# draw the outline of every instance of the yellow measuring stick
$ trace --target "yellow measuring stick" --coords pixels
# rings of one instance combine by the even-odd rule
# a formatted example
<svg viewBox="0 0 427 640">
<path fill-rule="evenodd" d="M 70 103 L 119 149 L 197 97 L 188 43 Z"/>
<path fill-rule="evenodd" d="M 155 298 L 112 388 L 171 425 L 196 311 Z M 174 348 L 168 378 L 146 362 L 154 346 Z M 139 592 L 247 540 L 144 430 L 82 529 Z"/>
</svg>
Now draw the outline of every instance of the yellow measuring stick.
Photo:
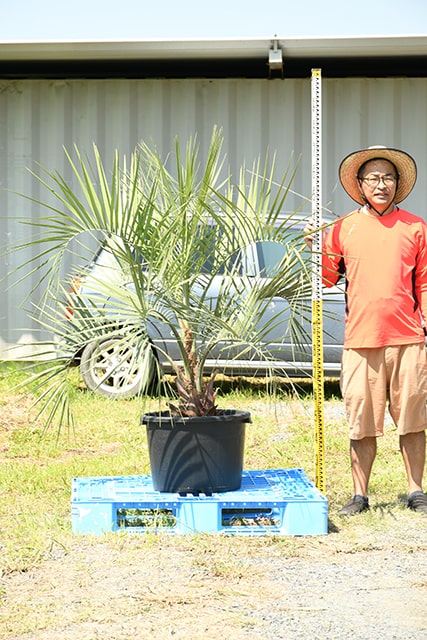
<svg viewBox="0 0 427 640">
<path fill-rule="evenodd" d="M 316 486 L 323 494 L 325 490 L 324 455 L 324 384 L 323 361 L 323 323 L 321 261 L 322 242 L 321 189 L 321 69 L 312 69 L 311 87 L 312 107 L 312 218 L 315 231 L 312 250 L 312 346 L 313 368 L 313 391 L 316 453 Z"/>
<path fill-rule="evenodd" d="M 324 455 L 324 389 L 323 366 L 323 347 L 322 324 L 322 301 L 313 300 L 312 307 L 313 369 L 313 389 L 314 411 L 315 434 L 316 454 L 316 487 L 324 494 L 325 488 Z"/>
</svg>

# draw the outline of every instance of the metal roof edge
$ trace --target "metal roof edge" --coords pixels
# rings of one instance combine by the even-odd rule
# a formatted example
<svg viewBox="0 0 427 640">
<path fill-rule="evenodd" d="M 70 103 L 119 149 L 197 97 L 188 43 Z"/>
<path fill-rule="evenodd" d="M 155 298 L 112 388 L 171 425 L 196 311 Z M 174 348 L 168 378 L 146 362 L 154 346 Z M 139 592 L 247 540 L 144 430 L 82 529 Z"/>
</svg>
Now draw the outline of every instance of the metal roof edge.
<svg viewBox="0 0 427 640">
<path fill-rule="evenodd" d="M 282 49 L 285 58 L 307 58 L 318 56 L 333 58 L 391 56 L 427 56 L 427 34 L 412 35 L 313 37 L 290 37 L 274 35 L 270 38 L 185 39 L 169 40 L 118 40 L 33 41 L 0 41 L 0 61 L 48 61 L 52 60 L 61 61 L 84 60 L 88 61 L 115 60 L 167 60 L 267 58 L 269 49 L 277 42 L 278 47 Z"/>
</svg>

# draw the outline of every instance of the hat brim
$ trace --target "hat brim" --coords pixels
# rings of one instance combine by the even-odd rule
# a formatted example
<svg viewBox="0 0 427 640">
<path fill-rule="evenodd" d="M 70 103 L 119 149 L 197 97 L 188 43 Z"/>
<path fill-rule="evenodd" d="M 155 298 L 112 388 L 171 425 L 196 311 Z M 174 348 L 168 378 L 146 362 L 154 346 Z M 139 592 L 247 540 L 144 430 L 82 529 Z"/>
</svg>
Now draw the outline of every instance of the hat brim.
<svg viewBox="0 0 427 640">
<path fill-rule="evenodd" d="M 360 168 L 365 162 L 375 159 L 384 159 L 390 161 L 396 168 L 398 172 L 398 185 L 395 196 L 394 201 L 398 203 L 405 199 L 412 190 L 415 184 L 417 176 L 417 169 L 415 161 L 409 154 L 400 150 L 392 148 L 378 146 L 360 150 L 349 154 L 341 163 L 339 169 L 339 179 L 344 189 L 353 200 L 360 204 L 364 204 L 364 199 L 359 186 L 358 172 Z"/>
</svg>

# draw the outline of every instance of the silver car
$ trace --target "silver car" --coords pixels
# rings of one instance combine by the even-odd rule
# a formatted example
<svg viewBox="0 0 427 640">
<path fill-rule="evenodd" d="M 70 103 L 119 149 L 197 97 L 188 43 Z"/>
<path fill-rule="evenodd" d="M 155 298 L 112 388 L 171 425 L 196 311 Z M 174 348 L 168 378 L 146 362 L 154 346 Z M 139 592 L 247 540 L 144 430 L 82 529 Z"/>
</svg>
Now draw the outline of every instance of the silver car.
<svg viewBox="0 0 427 640">
<path fill-rule="evenodd" d="M 142 392 L 155 373 L 154 369 L 147 372 L 148 362 L 136 362 L 133 348 L 127 345 L 125 335 L 91 339 L 77 356 L 83 381 L 90 390 L 109 398 L 123 398 L 135 396 Z M 313 361 L 310 326 L 306 326 L 307 341 L 297 349 L 290 339 L 282 332 L 289 318 L 289 305 L 286 299 L 278 297 L 272 300 L 266 309 L 262 320 L 265 326 L 274 315 L 275 320 L 266 337 L 271 358 L 267 364 L 287 376 L 294 378 L 311 376 L 313 367 Z M 328 377 L 338 377 L 340 372 L 344 327 L 345 296 L 342 288 L 323 289 L 323 374 Z M 108 314 L 108 287 L 112 282 L 126 284 L 126 278 L 114 260 L 112 252 L 101 245 L 82 278 L 75 281 L 70 294 L 68 313 L 72 318 L 73 310 L 73 296 L 78 295 L 80 301 L 89 295 L 93 300 L 91 289 L 91 278 L 97 281 L 97 294 L 99 298 L 99 282 L 106 281 L 105 295 L 99 303 L 102 308 L 102 319 Z M 271 278 L 286 249 L 285 245 L 266 240 L 254 243 L 237 252 L 234 259 L 246 283 L 250 283 L 252 277 Z M 207 372 L 217 370 L 230 375 L 263 376 L 266 372 L 266 362 L 258 360 L 252 355 L 244 357 L 228 353 L 223 344 L 219 345 L 217 352 L 213 352 L 205 367 Z M 175 362 L 179 362 L 179 351 L 170 330 L 159 322 L 148 325 L 147 330 L 153 345 L 153 353 L 160 354 L 166 352 Z M 157 354 L 158 364 L 164 373 L 172 373 L 170 361 Z M 211 280 L 209 295 L 213 298 L 219 289 L 221 276 L 217 275 Z M 301 237 L 304 221 L 295 224 L 295 235 Z M 307 308 L 311 308 L 311 299 L 304 302 Z M 276 322 L 283 313 L 283 324 Z M 93 310 L 95 322 L 99 308 Z M 307 250 L 307 261 L 312 258 Z"/>
</svg>

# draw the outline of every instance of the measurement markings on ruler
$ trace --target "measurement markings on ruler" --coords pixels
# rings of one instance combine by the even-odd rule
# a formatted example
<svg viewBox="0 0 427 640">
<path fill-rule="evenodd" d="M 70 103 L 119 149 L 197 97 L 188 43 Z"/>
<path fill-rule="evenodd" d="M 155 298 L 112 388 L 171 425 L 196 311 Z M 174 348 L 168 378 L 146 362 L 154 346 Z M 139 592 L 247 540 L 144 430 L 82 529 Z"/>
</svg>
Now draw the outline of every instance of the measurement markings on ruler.
<svg viewBox="0 0 427 640">
<path fill-rule="evenodd" d="M 323 493 L 325 489 L 324 466 L 324 390 L 323 367 L 323 325 L 321 257 L 322 243 L 321 190 L 321 69 L 312 69 L 311 89 L 312 105 L 312 218 L 315 231 L 312 250 L 312 333 L 313 355 L 313 389 L 316 451 L 316 486 Z"/>
</svg>

